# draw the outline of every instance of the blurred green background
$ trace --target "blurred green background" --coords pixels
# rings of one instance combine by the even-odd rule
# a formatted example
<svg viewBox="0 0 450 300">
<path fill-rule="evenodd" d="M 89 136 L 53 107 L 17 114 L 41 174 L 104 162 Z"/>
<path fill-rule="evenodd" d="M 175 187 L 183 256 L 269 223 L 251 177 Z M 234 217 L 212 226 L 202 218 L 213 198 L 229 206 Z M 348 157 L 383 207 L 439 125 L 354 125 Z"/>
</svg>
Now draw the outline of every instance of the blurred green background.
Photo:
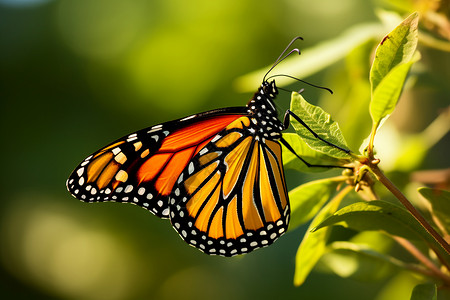
<svg viewBox="0 0 450 300">
<path fill-rule="evenodd" d="M 185 244 L 166 221 L 162 220 L 135 206 L 112 203 L 87 205 L 72 198 L 65 188 L 65 180 L 76 165 L 90 153 L 119 137 L 145 127 L 214 108 L 245 105 L 252 93 L 240 93 L 234 86 L 237 77 L 271 64 L 294 36 L 301 35 L 306 40 L 296 45 L 302 50 L 334 37 L 355 24 L 377 20 L 374 13 L 375 3 L 359 0 L 292 0 L 272 1 L 266 0 L 192 1 L 169 0 L 0 0 L 0 82 L 2 142 L 1 153 L 2 158 L 0 216 L 1 273 L 0 290 L 3 299 L 258 299 L 356 299 L 363 294 L 365 299 L 375 299 L 387 281 L 374 283 L 348 280 L 327 273 L 314 273 L 301 288 L 292 285 L 295 254 L 306 227 L 290 232 L 272 246 L 241 257 L 227 258 L 208 256 Z M 339 90 L 330 78 L 338 77 L 343 64 L 336 63 L 329 72 L 320 72 L 304 79 Z M 417 130 L 436 116 L 435 106 L 425 111 L 410 112 L 419 121 L 407 130 Z M 437 76 L 428 78 L 433 84 L 444 86 L 449 82 L 449 61 L 447 53 Z M 289 189 L 309 179 L 305 176 L 287 171 Z M 278 102 L 281 111 L 289 107 L 289 93 L 282 93 Z M 308 100 L 324 93 L 308 87 L 304 95 Z M 439 92 L 444 102 L 449 89 Z M 429 163 L 431 167 L 440 166 L 437 159 Z M 304 87 L 297 83 L 291 89 Z M 442 157 L 445 150 L 436 153 Z"/>
</svg>

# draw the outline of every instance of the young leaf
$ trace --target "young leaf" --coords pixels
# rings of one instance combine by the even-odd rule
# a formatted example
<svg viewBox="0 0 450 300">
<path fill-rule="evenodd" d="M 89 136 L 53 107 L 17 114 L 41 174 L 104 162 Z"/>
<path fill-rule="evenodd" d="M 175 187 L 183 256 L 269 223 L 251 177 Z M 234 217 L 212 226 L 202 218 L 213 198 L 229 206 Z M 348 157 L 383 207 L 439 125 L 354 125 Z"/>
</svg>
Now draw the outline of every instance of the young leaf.
<svg viewBox="0 0 450 300">
<path fill-rule="evenodd" d="M 324 179 L 322 180 L 312 181 L 297 187 L 289 192 L 289 197 L 291 205 L 291 218 L 289 226 L 289 230 L 292 230 L 310 220 L 317 213 L 336 190 L 336 188 L 339 182 L 331 179 Z"/>
<path fill-rule="evenodd" d="M 411 61 L 417 45 L 418 39 L 418 21 L 419 17 L 417 11 L 407 18 L 389 34 L 385 36 L 377 48 L 374 61 L 370 73 L 370 79 L 372 87 L 372 93 L 373 93 L 383 78 L 396 66 Z"/>
<path fill-rule="evenodd" d="M 410 62 L 400 64 L 391 69 L 389 73 L 383 78 L 373 93 L 370 105 L 370 112 L 372 119 L 375 124 L 379 125 L 383 119 L 389 116 L 394 110 L 400 96 L 405 81 L 411 67 L 420 57 L 420 55 L 416 55 L 413 60 L 409 61 Z"/>
<path fill-rule="evenodd" d="M 420 284 L 414 287 L 410 300 L 437 300 L 437 288 L 435 284 L 433 283 L 427 283 L 423 284 Z"/>
<path fill-rule="evenodd" d="M 384 201 L 372 201 L 370 202 L 358 202 L 345 207 L 340 210 L 320 224 L 314 230 L 333 225 L 339 225 L 361 231 L 368 230 L 381 230 L 393 235 L 399 236 L 413 240 L 424 240 L 433 247 L 446 262 L 450 262 L 450 255 L 441 246 L 420 224 L 413 216 L 404 209 L 400 207 Z"/>
<path fill-rule="evenodd" d="M 377 49 L 370 73 L 370 80 L 372 87 L 372 97 L 370 105 L 370 112 L 374 125 L 374 130 L 378 127 L 384 118 L 391 114 L 396 105 L 402 89 L 404 82 L 413 62 L 417 61 L 419 57 L 414 55 L 418 40 L 418 13 L 413 13 L 382 40 Z"/>
<path fill-rule="evenodd" d="M 450 192 L 444 190 L 440 190 L 427 188 L 418 188 L 418 192 L 429 201 L 432 206 L 432 209 L 435 216 L 441 221 L 447 232 L 450 232 Z"/>
<path fill-rule="evenodd" d="M 349 149 L 337 123 L 332 120 L 329 114 L 324 111 L 320 107 L 309 104 L 300 94 L 293 92 L 291 98 L 291 111 L 302 119 L 307 124 L 309 128 L 317 134 L 323 139 L 335 145 L 345 149 Z M 292 117 L 291 116 L 290 120 L 293 127 L 299 136 L 313 149 L 329 156 L 341 159 L 349 159 L 352 157 L 345 152 L 324 142 L 317 138 L 304 126 Z"/>
<path fill-rule="evenodd" d="M 283 137 L 299 156 L 309 163 L 316 165 L 330 165 L 339 166 L 350 161 L 343 161 L 326 155 L 320 152 L 318 152 L 310 148 L 297 134 L 293 133 L 283 133 Z M 303 172 L 321 172 L 328 171 L 330 168 L 309 167 L 303 162 L 294 154 L 289 150 L 282 144 L 283 151 L 282 152 L 282 157 L 285 168 L 288 168 Z"/>
<path fill-rule="evenodd" d="M 342 199 L 347 194 L 342 192 L 337 196 L 324 207 L 320 211 L 313 220 L 310 225 L 298 249 L 296 256 L 296 261 L 294 279 L 294 285 L 299 286 L 304 282 L 311 271 L 325 251 L 328 238 L 331 231 L 331 227 L 324 228 L 324 229 L 317 232 L 311 232 L 311 229 L 333 214 L 337 210 Z"/>
</svg>

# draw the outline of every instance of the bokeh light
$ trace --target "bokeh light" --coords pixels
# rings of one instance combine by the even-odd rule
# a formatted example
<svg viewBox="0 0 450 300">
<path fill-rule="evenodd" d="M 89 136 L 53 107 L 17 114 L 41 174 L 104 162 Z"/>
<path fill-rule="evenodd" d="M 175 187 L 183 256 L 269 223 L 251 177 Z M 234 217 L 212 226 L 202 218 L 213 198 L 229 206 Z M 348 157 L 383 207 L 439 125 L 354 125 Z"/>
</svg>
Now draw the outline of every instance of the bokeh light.
<svg viewBox="0 0 450 300">
<path fill-rule="evenodd" d="M 144 22 L 144 18 L 152 19 L 152 14 L 151 10 L 146 10 L 143 2 L 135 0 L 126 1 L 114 0 L 99 0 L 95 1 L 83 0 L 62 0 L 58 2 L 57 23 L 63 38 L 71 49 L 76 53 L 89 59 L 98 60 L 114 60 L 128 48 L 136 37 Z"/>
<path fill-rule="evenodd" d="M 66 209 L 63 205 L 56 204 L 45 196 L 28 195 L 15 200 L 16 204 L 7 210 L 7 217 L 3 220 L 1 229 L 2 261 L 15 275 L 52 294 L 66 298 L 77 299 L 124 299 L 133 292 L 139 279 L 138 262 L 132 250 L 124 242 L 101 226 L 101 221 L 88 221 L 85 225 L 79 222 L 83 215 Z M 146 276 L 151 276 L 150 270 L 146 270 Z"/>
</svg>

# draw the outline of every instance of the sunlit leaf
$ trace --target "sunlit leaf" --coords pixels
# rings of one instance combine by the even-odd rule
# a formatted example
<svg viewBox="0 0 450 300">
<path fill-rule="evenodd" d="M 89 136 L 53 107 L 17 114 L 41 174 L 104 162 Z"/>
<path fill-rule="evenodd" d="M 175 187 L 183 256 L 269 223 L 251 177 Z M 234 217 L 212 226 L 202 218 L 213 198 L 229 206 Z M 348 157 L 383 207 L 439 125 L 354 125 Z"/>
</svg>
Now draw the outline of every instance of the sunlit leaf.
<svg viewBox="0 0 450 300">
<path fill-rule="evenodd" d="M 293 92 L 291 98 L 291 111 L 299 117 L 306 123 L 308 127 L 326 141 L 345 149 L 349 149 L 337 123 L 332 120 L 330 115 L 320 108 L 320 107 L 309 104 L 300 94 Z M 298 135 L 313 149 L 332 157 L 344 159 L 350 159 L 350 156 L 345 152 L 322 141 L 317 138 L 304 126 L 292 117 L 291 116 L 290 120 L 293 127 Z"/>
<path fill-rule="evenodd" d="M 381 230 L 393 235 L 403 237 L 412 240 L 423 240 L 433 247 L 445 261 L 450 262 L 450 256 L 412 215 L 404 209 L 400 207 L 384 201 L 372 201 L 370 202 L 360 202 L 352 204 L 341 209 L 332 216 L 327 219 L 315 228 L 315 230 L 333 225 L 339 225 L 360 231 L 369 230 Z"/>
<path fill-rule="evenodd" d="M 398 65 L 411 61 L 417 45 L 418 39 L 418 13 L 413 13 L 391 32 L 383 38 L 376 51 L 375 58 L 373 62 L 370 74 L 370 79 L 372 86 L 372 92 L 374 92 L 378 85 L 389 72 Z"/>
<path fill-rule="evenodd" d="M 370 105 L 370 113 L 376 128 L 380 125 L 383 119 L 392 113 L 398 101 L 407 75 L 413 63 L 418 60 L 419 56 L 414 55 L 418 40 L 418 13 L 413 13 L 391 32 L 383 38 L 377 49 L 370 73 L 370 80 L 372 87 L 372 97 Z"/>
<path fill-rule="evenodd" d="M 384 77 L 382 79 L 373 93 L 370 105 L 370 112 L 373 122 L 377 124 L 380 124 L 382 120 L 391 114 L 394 110 L 403 88 L 406 78 L 413 63 L 419 59 L 420 55 L 417 55 L 414 60 L 396 66 Z"/>
<path fill-rule="evenodd" d="M 436 284 L 432 283 L 427 283 L 423 284 L 420 284 L 415 287 L 414 288 L 410 299 L 413 300 L 437 300 L 437 289 Z"/>
<path fill-rule="evenodd" d="M 443 190 L 434 189 L 422 187 L 418 189 L 418 192 L 424 197 L 431 203 L 433 212 L 436 217 L 441 221 L 447 232 L 450 232 L 450 192 Z"/>
<path fill-rule="evenodd" d="M 316 232 L 311 232 L 311 229 L 333 214 L 338 208 L 343 196 L 342 194 L 341 197 L 336 197 L 325 206 L 316 216 L 311 223 L 297 251 L 294 278 L 294 285 L 298 286 L 302 285 L 313 268 L 326 250 L 326 244 L 332 227 L 328 227 Z"/>
<path fill-rule="evenodd" d="M 292 230 L 310 220 L 322 207 L 326 203 L 336 190 L 336 188 L 339 182 L 331 179 L 324 179 L 322 180 L 312 181 L 297 187 L 289 192 L 289 196 L 291 207 L 291 218 L 289 226 L 289 230 Z"/>
<path fill-rule="evenodd" d="M 318 165 L 333 165 L 337 166 L 341 164 L 340 160 L 329 156 L 320 152 L 318 152 L 309 147 L 297 134 L 293 133 L 283 133 L 283 137 L 300 157 L 306 161 L 311 164 Z M 282 151 L 283 159 L 283 163 L 286 168 L 292 169 L 303 172 L 323 172 L 329 170 L 329 168 L 313 167 L 309 167 L 303 162 L 294 154 L 289 150 L 282 144 L 283 152 Z"/>
</svg>

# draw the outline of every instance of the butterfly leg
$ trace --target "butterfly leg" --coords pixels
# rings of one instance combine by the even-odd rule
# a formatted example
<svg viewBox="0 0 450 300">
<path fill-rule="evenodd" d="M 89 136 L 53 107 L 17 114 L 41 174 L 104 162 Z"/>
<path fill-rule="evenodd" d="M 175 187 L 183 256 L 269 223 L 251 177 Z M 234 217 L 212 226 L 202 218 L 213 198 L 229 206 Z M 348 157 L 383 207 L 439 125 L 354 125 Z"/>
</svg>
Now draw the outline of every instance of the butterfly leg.
<svg viewBox="0 0 450 300">
<path fill-rule="evenodd" d="M 284 116 L 283 125 L 285 130 L 289 127 L 290 121 L 290 116 L 291 116 L 296 120 L 305 128 L 316 138 L 331 146 L 340 150 L 346 153 L 350 153 L 350 150 L 343 148 L 328 141 L 322 138 L 316 133 L 298 116 L 291 111 L 287 110 Z"/>
<path fill-rule="evenodd" d="M 290 144 L 283 138 L 281 138 L 280 141 L 283 145 L 299 159 L 308 167 L 313 167 L 332 168 L 342 168 L 347 169 L 349 168 L 344 166 L 330 165 L 321 165 L 311 164 L 309 163 L 297 154 Z"/>
</svg>

